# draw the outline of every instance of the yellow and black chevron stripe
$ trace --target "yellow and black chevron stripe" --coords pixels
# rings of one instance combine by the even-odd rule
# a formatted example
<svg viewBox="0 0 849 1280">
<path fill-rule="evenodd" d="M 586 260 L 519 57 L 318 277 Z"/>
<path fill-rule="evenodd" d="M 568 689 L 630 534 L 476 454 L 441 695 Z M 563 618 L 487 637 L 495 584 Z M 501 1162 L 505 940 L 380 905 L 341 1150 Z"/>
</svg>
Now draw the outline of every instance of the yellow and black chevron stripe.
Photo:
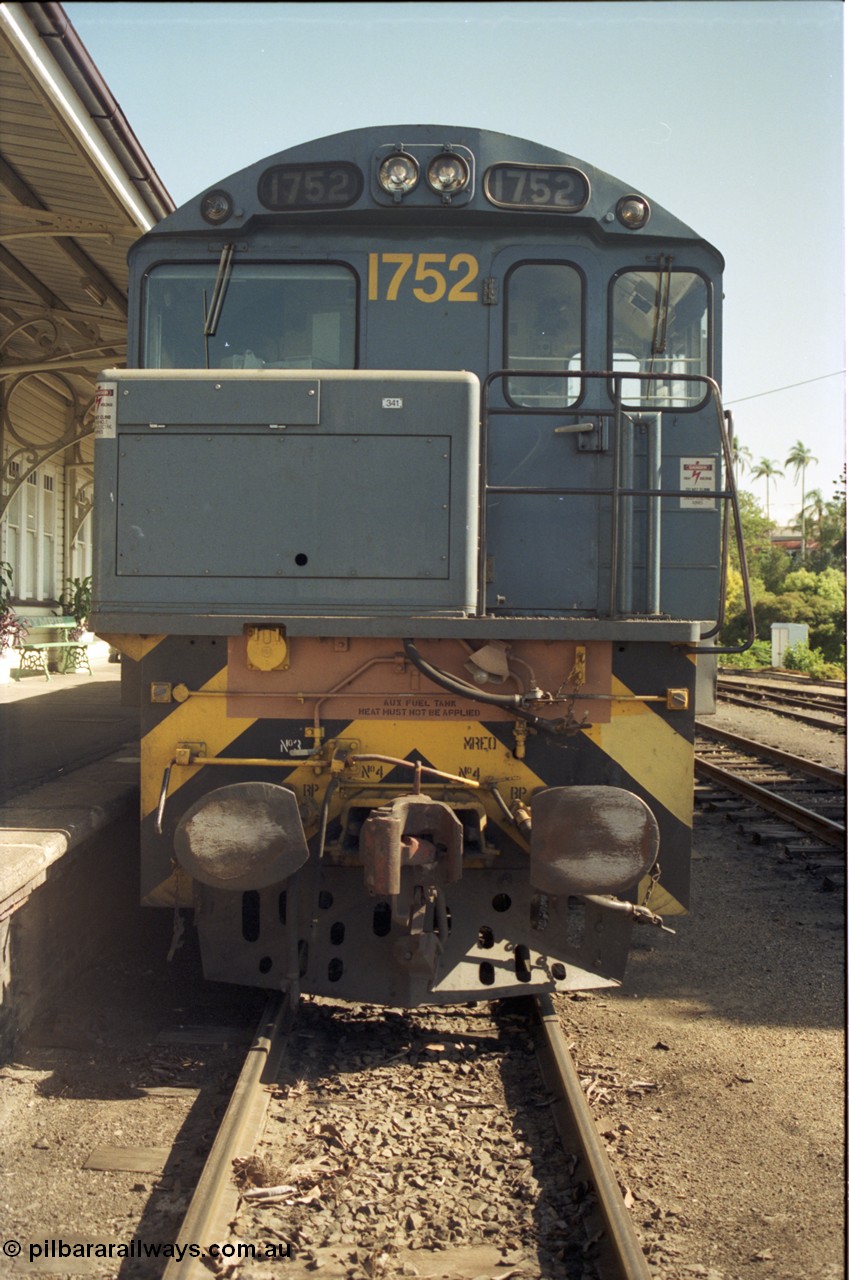
<svg viewBox="0 0 849 1280">
<path fill-rule="evenodd" d="M 555 746 L 538 735 L 529 735 L 524 760 L 515 758 L 512 722 L 378 718 L 325 723 L 326 736 L 360 742 L 360 749 L 403 759 L 419 759 L 447 772 L 494 779 L 506 800 L 530 798 L 541 787 L 571 785 L 613 785 L 632 791 L 652 807 L 661 831 L 659 884 L 643 883 L 636 891 L 640 902 L 651 887 L 651 909 L 661 914 L 682 913 L 688 906 L 693 777 L 693 714 L 637 700 L 644 691 L 669 686 L 688 688 L 692 707 L 695 663 L 685 651 L 665 645 L 614 645 L 610 721 L 588 727 Z M 202 743 L 205 756 L 272 759 L 281 756 L 281 741 L 301 737 L 308 711 L 297 721 L 233 716 L 228 709 L 226 639 L 166 637 L 151 647 L 142 660 L 142 746 L 141 811 L 143 834 L 143 894 L 149 902 L 165 905 L 188 900 L 189 885 L 173 861 L 172 831 L 182 812 L 212 787 L 259 776 L 249 767 L 217 770 L 199 765 L 172 770 L 162 835 L 154 833 L 164 774 L 178 743 Z M 262 775 L 320 800 L 330 775 L 317 776 L 314 765 L 280 763 L 280 773 Z M 504 850 L 522 846 L 521 838 L 488 797 L 488 816 L 498 829 Z M 189 684 L 198 694 L 183 701 L 150 702 L 152 686 Z M 384 775 L 381 782 L 406 782 L 410 777 Z M 468 745 L 488 738 L 486 752 Z"/>
</svg>

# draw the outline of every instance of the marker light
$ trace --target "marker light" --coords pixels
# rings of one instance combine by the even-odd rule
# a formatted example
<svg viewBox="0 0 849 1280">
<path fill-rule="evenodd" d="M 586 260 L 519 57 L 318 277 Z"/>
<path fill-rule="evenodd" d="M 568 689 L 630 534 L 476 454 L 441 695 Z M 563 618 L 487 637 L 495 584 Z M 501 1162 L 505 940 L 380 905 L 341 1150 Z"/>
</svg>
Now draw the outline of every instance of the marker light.
<svg viewBox="0 0 849 1280">
<path fill-rule="evenodd" d="M 417 161 L 411 156 L 401 151 L 390 156 L 381 163 L 378 174 L 380 185 L 385 191 L 399 199 L 413 190 L 417 185 L 419 178 L 419 167 Z"/>
<path fill-rule="evenodd" d="M 230 217 L 233 211 L 233 200 L 225 190 L 217 189 L 207 193 L 202 199 L 200 206 L 201 216 L 208 222 L 214 225 L 222 223 Z"/>
<path fill-rule="evenodd" d="M 431 189 L 438 194 L 452 194 L 463 189 L 467 185 L 469 178 L 469 172 L 468 165 L 460 156 L 446 152 L 433 159 L 429 164 L 427 170 L 427 182 Z"/>
<path fill-rule="evenodd" d="M 641 229 L 648 222 L 650 214 L 650 206 L 644 198 L 634 195 L 630 195 L 621 199 L 616 206 L 616 215 L 621 223 L 629 229 L 634 230 Z"/>
</svg>

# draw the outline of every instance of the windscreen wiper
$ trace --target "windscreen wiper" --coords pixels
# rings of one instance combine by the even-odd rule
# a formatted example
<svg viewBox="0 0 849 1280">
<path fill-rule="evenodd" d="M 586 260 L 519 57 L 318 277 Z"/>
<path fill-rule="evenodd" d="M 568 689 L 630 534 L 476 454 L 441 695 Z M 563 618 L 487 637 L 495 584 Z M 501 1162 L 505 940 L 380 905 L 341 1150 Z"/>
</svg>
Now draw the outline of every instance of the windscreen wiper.
<svg viewBox="0 0 849 1280">
<path fill-rule="evenodd" d="M 227 289 L 231 276 L 235 246 L 231 243 L 224 246 L 220 256 L 217 275 L 208 309 L 206 307 L 206 300 L 204 292 L 204 335 L 206 362 L 206 367 L 209 368 L 209 337 L 215 337 Z"/>
<path fill-rule="evenodd" d="M 666 354 L 667 350 L 667 335 L 669 314 L 671 298 L 671 278 L 672 256 L 665 257 L 661 255 L 659 259 L 655 303 L 654 327 L 652 343 L 652 356 Z"/>
</svg>

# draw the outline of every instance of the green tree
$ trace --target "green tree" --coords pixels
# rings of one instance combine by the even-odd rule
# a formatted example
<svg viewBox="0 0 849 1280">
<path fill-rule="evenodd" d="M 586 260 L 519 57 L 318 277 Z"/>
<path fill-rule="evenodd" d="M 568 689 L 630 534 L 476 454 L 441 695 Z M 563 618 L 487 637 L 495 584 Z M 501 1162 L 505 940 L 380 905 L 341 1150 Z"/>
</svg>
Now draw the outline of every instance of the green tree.
<svg viewBox="0 0 849 1280">
<path fill-rule="evenodd" d="M 747 446 L 743 445 L 735 438 L 731 442 L 731 448 L 732 462 L 737 486 L 739 489 L 743 473 L 747 470 L 751 468 L 752 458 L 752 452 Z"/>
<path fill-rule="evenodd" d="M 767 520 L 770 520 L 770 484 L 773 479 L 783 476 L 783 471 L 779 469 L 776 461 L 762 457 L 757 467 L 752 470 L 752 475 L 754 479 L 765 479 L 766 485 L 766 510 Z"/>
<path fill-rule="evenodd" d="M 803 518 L 814 536 L 818 539 L 826 506 L 826 502 L 820 489 L 813 489 L 807 495 L 806 503 L 800 512 L 799 517 L 792 527 L 801 529 Z"/>
<path fill-rule="evenodd" d="M 809 557 L 809 568 L 819 571 L 832 567 L 846 572 L 846 478 L 845 471 L 836 482 L 832 499 L 825 503 L 820 502 L 820 507 L 816 517 L 816 545 Z"/>
<path fill-rule="evenodd" d="M 827 504 L 816 490 L 807 495 L 807 516 L 813 544 L 806 567 L 794 568 L 789 554 L 771 541 L 773 526 L 754 495 L 744 491 L 739 494 L 741 524 L 758 640 L 748 655 L 761 657 L 764 662 L 773 622 L 807 622 L 811 651 L 821 663 L 844 664 L 846 636 L 845 475 L 836 483 L 834 497 Z M 721 636 L 724 644 L 737 644 L 747 633 L 739 555 L 732 539 L 727 584 L 726 619 Z"/>
<path fill-rule="evenodd" d="M 787 575 L 781 592 L 773 594 L 771 600 L 764 599 L 756 611 L 759 635 L 768 635 L 772 622 L 781 621 L 807 623 L 809 628 L 809 645 L 811 649 L 819 649 L 828 661 L 837 662 L 845 649 L 846 637 L 845 605 L 846 599 L 846 574 L 832 566 L 818 573 L 806 568 L 797 569 Z"/>
<path fill-rule="evenodd" d="M 792 566 L 791 558 L 783 548 L 773 544 L 771 538 L 772 525 L 754 496 L 745 490 L 738 495 L 744 546 L 751 579 L 761 579 L 765 589 L 772 591 L 780 590 L 786 575 Z M 732 541 L 731 554 L 731 565 L 740 570 L 736 541 Z"/>
<path fill-rule="evenodd" d="M 747 491 L 741 491 L 738 496 L 743 541 L 747 558 L 750 562 L 753 554 L 769 544 L 770 532 L 770 523 L 766 518 L 762 509 L 753 494 Z M 740 568 L 736 539 L 731 538 L 731 561 L 735 568 Z"/>
<path fill-rule="evenodd" d="M 797 440 L 785 461 L 785 467 L 793 466 L 796 480 L 801 476 L 801 545 L 800 558 L 803 565 L 806 557 L 805 491 L 806 470 L 808 466 L 819 461 L 804 444 L 801 440 Z"/>
<path fill-rule="evenodd" d="M 770 609 L 791 565 L 790 557 L 782 548 L 774 546 L 771 540 L 772 525 L 754 495 L 746 490 L 738 494 L 743 542 L 748 569 L 750 590 L 759 635 L 763 634 L 760 618 L 764 609 Z M 745 610 L 740 561 L 735 539 L 732 538 L 727 586 L 725 623 L 722 632 L 722 643 L 738 644 L 749 632 Z"/>
</svg>

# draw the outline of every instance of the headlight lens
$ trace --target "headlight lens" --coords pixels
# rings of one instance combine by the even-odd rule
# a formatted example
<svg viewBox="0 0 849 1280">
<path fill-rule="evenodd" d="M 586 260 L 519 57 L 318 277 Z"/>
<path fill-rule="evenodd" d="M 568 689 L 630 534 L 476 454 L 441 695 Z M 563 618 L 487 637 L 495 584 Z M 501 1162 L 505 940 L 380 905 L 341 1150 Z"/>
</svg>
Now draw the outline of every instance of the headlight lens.
<svg viewBox="0 0 849 1280">
<path fill-rule="evenodd" d="M 212 225 L 217 225 L 227 220 L 233 212 L 233 200 L 226 191 L 219 189 L 208 193 L 201 199 L 200 211 L 203 218 Z"/>
<path fill-rule="evenodd" d="M 450 153 L 443 153 L 432 160 L 429 164 L 427 170 L 427 183 L 433 191 L 440 194 L 452 194 L 463 189 L 467 185 L 469 177 L 468 165 L 460 156 Z"/>
<path fill-rule="evenodd" d="M 629 229 L 635 230 L 644 227 L 650 218 L 650 206 L 644 198 L 634 195 L 621 198 L 616 207 L 616 215 L 620 222 Z"/>
<path fill-rule="evenodd" d="M 381 163 L 378 176 L 381 187 L 390 194 L 401 196 L 406 195 L 416 187 L 419 179 L 419 167 L 417 161 L 411 156 L 405 153 L 395 153 Z"/>
</svg>

